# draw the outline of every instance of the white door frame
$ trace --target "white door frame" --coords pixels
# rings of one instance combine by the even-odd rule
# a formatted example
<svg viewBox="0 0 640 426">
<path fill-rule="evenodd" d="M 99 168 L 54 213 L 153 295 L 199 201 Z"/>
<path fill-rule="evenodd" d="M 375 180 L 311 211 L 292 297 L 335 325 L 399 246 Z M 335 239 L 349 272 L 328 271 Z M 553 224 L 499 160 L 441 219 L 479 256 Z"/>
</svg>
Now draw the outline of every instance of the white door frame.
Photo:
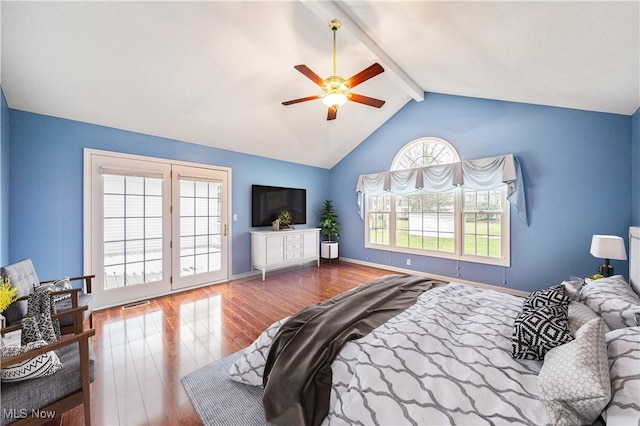
<svg viewBox="0 0 640 426">
<path fill-rule="evenodd" d="M 98 266 L 96 258 L 103 253 L 92 253 L 93 245 L 97 238 L 102 242 L 102 234 L 96 234 L 102 230 L 95 229 L 92 220 L 94 205 L 92 198 L 95 182 L 96 171 L 92 167 L 92 162 L 101 157 L 109 157 L 114 159 L 143 161 L 171 167 L 173 165 L 201 168 L 227 172 L 227 204 L 223 206 L 228 221 L 227 225 L 228 237 L 223 240 L 227 254 L 226 258 L 227 276 L 216 282 L 228 281 L 231 275 L 232 255 L 232 222 L 228 219 L 232 217 L 232 168 L 179 161 L 169 160 L 152 157 L 85 148 L 83 154 L 84 165 L 83 174 L 83 241 L 84 245 L 83 252 L 84 274 L 96 274 L 96 279 L 94 288 L 102 285 L 103 280 L 99 275 L 103 274 L 101 261 Z M 171 290 L 170 283 L 170 274 L 175 274 L 169 267 L 164 277 L 169 286 L 156 293 L 149 295 L 132 295 L 130 299 L 125 299 L 116 303 L 105 301 L 101 302 L 98 293 L 96 293 L 96 308 L 104 308 L 150 297 L 156 297 L 180 290 Z M 163 244 L 171 244 L 171 231 L 168 237 L 163 240 Z M 202 286 L 211 284 L 211 281 L 193 286 Z M 171 198 L 171 193 L 166 194 Z"/>
</svg>

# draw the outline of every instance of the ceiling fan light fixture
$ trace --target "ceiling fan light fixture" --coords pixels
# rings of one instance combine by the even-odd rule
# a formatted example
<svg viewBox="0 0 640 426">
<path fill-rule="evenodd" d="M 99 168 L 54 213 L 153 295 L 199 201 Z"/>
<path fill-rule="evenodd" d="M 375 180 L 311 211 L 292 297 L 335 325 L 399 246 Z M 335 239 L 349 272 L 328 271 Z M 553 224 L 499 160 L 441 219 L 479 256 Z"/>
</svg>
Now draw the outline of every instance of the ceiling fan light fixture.
<svg viewBox="0 0 640 426">
<path fill-rule="evenodd" d="M 329 26 L 333 33 L 333 74 L 324 80 L 303 63 L 293 67 L 312 81 L 322 89 L 323 93 L 321 94 L 290 100 L 281 103 L 285 106 L 307 101 L 318 99 L 322 99 L 323 104 L 328 107 L 327 116 L 327 120 L 336 120 L 338 108 L 345 104 L 348 100 L 380 109 L 385 102 L 381 100 L 349 92 L 352 88 L 370 79 L 383 72 L 384 68 L 376 62 L 348 79 L 338 76 L 336 70 L 336 31 L 341 25 L 339 20 L 335 19 L 331 21 Z"/>
<path fill-rule="evenodd" d="M 347 102 L 347 96 L 338 89 L 333 89 L 324 96 L 322 101 L 324 105 L 328 107 L 332 107 L 336 106 L 339 107 L 343 105 Z"/>
</svg>

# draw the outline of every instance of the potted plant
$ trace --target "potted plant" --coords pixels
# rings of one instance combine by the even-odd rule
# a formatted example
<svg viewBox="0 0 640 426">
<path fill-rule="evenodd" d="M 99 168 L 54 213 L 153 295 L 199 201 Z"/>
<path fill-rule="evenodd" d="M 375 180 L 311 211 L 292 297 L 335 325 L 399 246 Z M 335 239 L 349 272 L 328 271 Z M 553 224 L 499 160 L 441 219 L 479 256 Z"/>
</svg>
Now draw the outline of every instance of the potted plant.
<svg viewBox="0 0 640 426">
<path fill-rule="evenodd" d="M 278 218 L 280 226 L 280 229 L 288 229 L 292 224 L 292 219 L 291 215 L 288 210 L 282 210 Z"/>
<path fill-rule="evenodd" d="M 331 200 L 325 200 L 320 214 L 321 220 L 319 225 L 321 229 L 320 234 L 328 238 L 322 242 L 321 249 L 321 257 L 327 259 L 333 259 L 338 258 L 338 242 L 332 238 L 338 239 L 339 235 L 339 228 L 340 226 L 337 221 L 338 217 Z"/>
</svg>

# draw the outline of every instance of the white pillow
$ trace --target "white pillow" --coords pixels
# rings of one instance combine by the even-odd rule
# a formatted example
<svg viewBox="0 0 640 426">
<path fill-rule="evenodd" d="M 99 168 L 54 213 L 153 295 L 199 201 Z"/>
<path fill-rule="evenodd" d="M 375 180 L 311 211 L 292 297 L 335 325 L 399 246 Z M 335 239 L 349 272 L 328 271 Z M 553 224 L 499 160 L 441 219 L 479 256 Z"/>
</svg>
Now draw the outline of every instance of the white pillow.
<svg viewBox="0 0 640 426">
<path fill-rule="evenodd" d="M 47 376 L 51 375 L 58 371 L 62 368 L 62 364 L 54 350 L 48 352 L 21 362 L 7 366 L 3 365 L 0 374 L 1 382 L 16 382 L 24 380 Z M 1 357 L 3 361 L 11 357 L 36 349 L 46 346 L 48 344 L 43 340 L 31 342 L 23 346 L 6 346 L 1 349 Z"/>
<path fill-rule="evenodd" d="M 611 396 L 611 387 L 606 347 L 604 338 L 605 334 L 604 321 L 596 317 L 577 330 L 575 340 L 552 349 L 546 353 L 543 365 L 538 376 L 539 396 L 549 416 L 551 424 L 558 425 L 575 425 L 592 424 L 598 417 L 609 401 Z"/>
<path fill-rule="evenodd" d="M 263 379 L 264 369 L 273 339 L 279 330 L 281 326 L 288 318 L 287 317 L 271 325 L 249 346 L 245 350 L 243 354 L 229 369 L 229 378 L 235 381 L 255 386 L 263 387 Z"/>
<path fill-rule="evenodd" d="M 578 301 L 579 299 L 581 287 L 584 285 L 584 279 L 576 278 L 572 277 L 572 279 L 568 281 L 563 281 L 562 286 L 564 287 L 565 293 L 572 301 Z"/>
<path fill-rule="evenodd" d="M 612 398 L 602 415 L 608 425 L 640 425 L 640 327 L 630 327 L 612 331 L 606 334 L 606 338 L 610 368 Z"/>
<path fill-rule="evenodd" d="M 583 303 L 577 302 L 572 301 L 568 307 L 568 327 L 570 332 L 574 337 L 577 330 L 589 321 L 595 318 L 598 318 L 598 315 L 591 309 Z M 609 327 L 605 324 L 605 333 L 610 331 Z"/>
<path fill-rule="evenodd" d="M 627 327 L 637 326 L 637 316 L 640 316 L 640 298 L 626 282 L 623 277 L 619 275 L 603 278 L 589 282 L 582 287 L 579 300 L 588 306 L 596 313 L 601 316 L 612 330 Z"/>
</svg>

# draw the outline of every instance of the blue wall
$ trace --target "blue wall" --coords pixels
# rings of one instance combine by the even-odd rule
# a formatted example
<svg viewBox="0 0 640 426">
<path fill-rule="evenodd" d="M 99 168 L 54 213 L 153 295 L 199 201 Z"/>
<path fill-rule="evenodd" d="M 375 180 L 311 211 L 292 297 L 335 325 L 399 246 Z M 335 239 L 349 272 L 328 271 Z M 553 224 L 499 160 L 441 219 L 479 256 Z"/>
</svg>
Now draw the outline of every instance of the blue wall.
<svg viewBox="0 0 640 426">
<path fill-rule="evenodd" d="M 628 226 L 640 216 L 638 193 L 640 189 L 640 110 L 634 117 L 428 93 L 423 103 L 410 102 L 330 171 L 99 126 L 8 109 L 3 98 L 1 168 L 2 188 L 10 188 L 8 203 L 2 200 L 2 212 L 9 203 L 9 214 L 2 213 L 4 222 L 10 217 L 10 226 L 0 225 L 0 240 L 9 241 L 8 262 L 31 256 L 42 278 L 81 274 L 83 261 L 82 234 L 83 204 L 82 197 L 83 147 L 230 167 L 233 171 L 233 212 L 238 214 L 238 221 L 233 223 L 233 275 L 249 272 L 250 185 L 254 183 L 308 188 L 308 226 L 315 226 L 322 200 L 333 198 L 341 224 L 341 256 L 366 261 L 405 268 L 406 257 L 412 258 L 413 269 L 452 277 L 456 277 L 456 262 L 437 258 L 365 249 L 363 222 L 357 215 L 354 191 L 358 175 L 388 169 L 397 151 L 411 140 L 426 136 L 442 137 L 455 145 L 464 160 L 513 152 L 522 162 L 531 226 L 524 225 L 512 210 L 512 266 L 507 268 L 460 262 L 459 278 L 499 285 L 506 279 L 508 287 L 524 290 L 535 290 L 561 281 L 571 275 L 586 276 L 596 272 L 601 261 L 589 255 L 591 235 L 597 233 L 626 236 Z M 614 261 L 617 272 L 627 274 L 627 262 Z M 10 142 L 11 160 L 7 177 L 8 147 Z M 5 129 L 10 121 L 9 138 Z"/>
<path fill-rule="evenodd" d="M 2 88 L 0 86 L 0 265 L 4 265 L 8 263 L 9 255 L 9 142 L 9 108 Z"/>
<path fill-rule="evenodd" d="M 632 154 L 631 158 L 632 164 L 632 225 L 636 226 L 640 226 L 640 107 L 632 117 Z"/>
<path fill-rule="evenodd" d="M 11 262 L 27 257 L 31 257 L 42 280 L 67 275 L 80 275 L 83 271 L 83 147 L 169 159 L 232 167 L 232 209 L 239 219 L 232 223 L 232 245 L 233 255 L 232 274 L 241 274 L 250 271 L 250 240 L 248 232 L 251 228 L 251 184 L 257 183 L 269 185 L 302 187 L 307 189 L 307 227 L 317 226 L 322 201 L 329 198 L 329 170 L 311 167 L 135 133 L 89 124 L 9 109 L 11 145 L 9 212 L 12 226 L 9 241 Z"/>
<path fill-rule="evenodd" d="M 631 220 L 631 117 L 618 115 L 429 93 L 422 103 L 410 102 L 332 169 L 331 193 L 341 221 L 340 256 L 404 268 L 408 257 L 412 259 L 412 269 L 456 278 L 456 261 L 364 248 L 364 225 L 357 213 L 355 189 L 358 175 L 388 170 L 397 150 L 418 137 L 433 136 L 443 138 L 455 146 L 463 160 L 513 153 L 521 160 L 526 189 L 530 226 L 526 226 L 511 210 L 511 268 L 505 268 L 460 261 L 460 278 L 501 286 L 505 277 L 508 287 L 530 291 L 558 283 L 572 275 L 587 276 L 595 273 L 602 260 L 593 258 L 589 253 L 592 234 L 612 234 L 626 237 Z M 612 261 L 616 271 L 628 275 L 627 262 Z"/>
</svg>

